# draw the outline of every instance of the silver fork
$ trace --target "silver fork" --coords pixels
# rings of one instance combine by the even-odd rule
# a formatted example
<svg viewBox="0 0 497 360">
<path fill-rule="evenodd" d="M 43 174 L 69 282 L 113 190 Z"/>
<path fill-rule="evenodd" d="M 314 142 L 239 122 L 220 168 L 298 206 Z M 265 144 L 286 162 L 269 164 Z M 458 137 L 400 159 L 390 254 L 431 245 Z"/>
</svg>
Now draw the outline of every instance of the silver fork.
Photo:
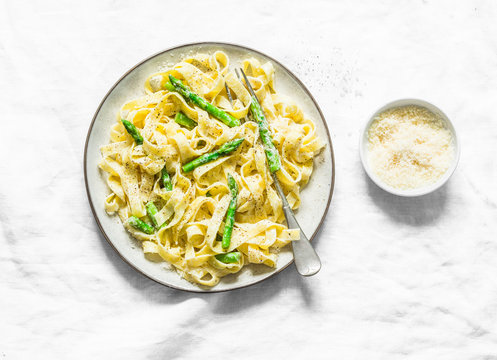
<svg viewBox="0 0 497 360">
<path fill-rule="evenodd" d="M 230 103 L 233 107 L 233 99 L 227 83 L 225 81 L 225 89 Z"/>
<path fill-rule="evenodd" d="M 296 241 L 292 241 L 292 247 L 296 268 L 299 273 L 304 276 L 311 276 L 316 274 L 321 269 L 321 263 L 319 258 L 308 239 L 299 225 L 282 189 L 278 179 L 275 173 L 271 173 L 277 191 L 282 201 L 284 215 L 289 229 L 300 229 L 300 240 Z M 245 81 L 246 86 L 253 98 L 261 105 L 243 70 L 239 69 Z M 227 93 L 231 103 L 232 101 L 231 94 L 227 85 L 225 84 Z M 235 72 L 240 81 L 242 81 L 237 68 Z"/>
</svg>

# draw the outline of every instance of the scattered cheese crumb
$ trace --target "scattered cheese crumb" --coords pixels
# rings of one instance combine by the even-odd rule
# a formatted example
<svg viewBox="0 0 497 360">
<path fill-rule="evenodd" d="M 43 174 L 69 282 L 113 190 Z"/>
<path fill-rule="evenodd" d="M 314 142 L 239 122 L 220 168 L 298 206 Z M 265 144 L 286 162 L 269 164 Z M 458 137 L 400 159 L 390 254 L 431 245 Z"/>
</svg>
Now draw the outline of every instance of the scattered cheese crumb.
<svg viewBox="0 0 497 360">
<path fill-rule="evenodd" d="M 384 111 L 376 117 L 368 131 L 368 142 L 369 164 L 376 175 L 390 186 L 400 189 L 412 189 L 426 186 L 435 182 L 447 171 L 453 159 L 454 153 L 452 136 L 443 119 L 426 108 L 419 106 L 409 105 L 395 108 Z"/>
</svg>

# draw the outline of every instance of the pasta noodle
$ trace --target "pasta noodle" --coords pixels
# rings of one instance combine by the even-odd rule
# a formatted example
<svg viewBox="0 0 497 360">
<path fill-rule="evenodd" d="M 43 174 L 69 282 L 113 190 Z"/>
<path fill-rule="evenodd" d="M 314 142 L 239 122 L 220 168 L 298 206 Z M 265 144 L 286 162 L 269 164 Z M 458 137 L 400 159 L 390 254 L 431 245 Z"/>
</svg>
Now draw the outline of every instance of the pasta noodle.
<svg viewBox="0 0 497 360">
<path fill-rule="evenodd" d="M 250 119 L 250 95 L 241 81 L 229 70 L 230 60 L 224 52 L 218 51 L 211 54 L 199 54 L 186 58 L 163 72 L 152 74 L 145 82 L 146 95 L 124 104 L 118 114 L 118 121 L 110 128 L 110 143 L 101 147 L 102 159 L 99 166 L 107 175 L 107 183 L 111 192 L 104 202 L 107 214 L 117 213 L 126 229 L 141 242 L 145 256 L 152 261 L 167 261 L 187 280 L 206 286 L 215 286 L 223 276 L 240 271 L 245 264 L 252 263 L 276 267 L 278 250 L 299 237 L 299 231 L 286 228 L 281 201 L 275 189 L 259 134 L 258 125 Z M 300 190 L 308 181 L 313 169 L 313 159 L 325 145 L 316 135 L 314 122 L 307 118 L 296 104 L 275 90 L 273 65 L 269 62 L 263 64 L 253 58 L 242 61 L 242 67 L 247 74 L 265 113 L 282 165 L 277 175 L 288 201 L 294 210 L 300 206 Z M 188 102 L 178 93 L 164 90 L 170 74 L 180 79 L 194 92 L 238 119 L 246 119 L 240 126 L 230 128 L 193 104 Z M 181 165 L 231 140 L 244 137 L 244 141 L 235 152 L 196 168 L 193 172 L 183 173 Z M 223 234 L 225 215 L 231 198 L 226 178 L 228 173 L 232 174 L 239 188 L 235 222 L 229 249 L 223 249 L 218 237 Z M 152 225 L 144 205 L 152 200 L 159 210 L 154 219 L 162 226 L 152 234 L 142 232 L 130 226 L 126 220 L 132 215 Z M 129 120 L 143 136 L 143 144 L 137 145 L 124 128 L 121 119 Z M 236 250 L 243 254 L 237 263 L 222 263 L 214 255 Z M 174 115 L 180 111 L 198 123 L 190 131 L 174 121 Z M 164 165 L 171 177 L 173 188 L 170 192 L 160 186 L 160 175 Z M 225 82 L 230 87 L 234 100 L 230 103 L 225 90 Z"/>
</svg>

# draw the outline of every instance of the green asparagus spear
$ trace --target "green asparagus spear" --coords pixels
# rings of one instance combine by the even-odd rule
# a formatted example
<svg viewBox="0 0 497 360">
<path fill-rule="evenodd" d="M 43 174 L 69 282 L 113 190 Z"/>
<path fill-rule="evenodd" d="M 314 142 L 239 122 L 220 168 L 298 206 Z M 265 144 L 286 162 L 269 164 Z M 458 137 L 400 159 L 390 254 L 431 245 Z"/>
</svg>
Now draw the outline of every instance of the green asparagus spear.
<svg viewBox="0 0 497 360">
<path fill-rule="evenodd" d="M 241 256 L 241 253 L 237 251 L 233 252 L 215 255 L 215 258 L 220 261 L 224 263 L 236 263 L 240 260 Z"/>
<path fill-rule="evenodd" d="M 170 176 L 167 171 L 166 167 L 165 165 L 161 171 L 161 179 L 162 185 L 167 191 L 171 191 L 173 187 L 172 184 L 170 177 Z"/>
<path fill-rule="evenodd" d="M 264 146 L 265 151 L 271 173 L 273 173 L 281 169 L 281 165 L 280 158 L 278 152 L 273 143 L 271 133 L 268 127 L 268 124 L 261 107 L 256 97 L 252 95 L 252 100 L 250 106 L 251 112 L 258 124 L 260 137 Z"/>
<path fill-rule="evenodd" d="M 203 98 L 193 92 L 178 79 L 171 75 L 169 75 L 169 79 L 171 83 L 175 88 L 175 90 L 179 93 L 186 99 L 190 100 L 199 107 L 207 112 L 227 125 L 231 127 L 240 126 L 240 121 L 231 115 L 220 109 L 211 104 Z"/>
<path fill-rule="evenodd" d="M 155 216 L 158 212 L 158 210 L 157 208 L 153 202 L 149 202 L 146 204 L 146 208 L 147 214 L 152 223 L 155 228 L 159 227 L 158 226 L 157 219 L 156 221 Z"/>
<path fill-rule="evenodd" d="M 226 215 L 225 226 L 223 234 L 222 243 L 222 248 L 225 249 L 229 248 L 231 239 L 232 232 L 235 220 L 235 216 L 237 201 L 237 197 L 238 189 L 237 184 L 233 177 L 228 173 L 228 184 L 231 194 L 231 199 Z"/>
<path fill-rule="evenodd" d="M 178 112 L 175 117 L 175 122 L 189 130 L 191 130 L 197 126 L 197 123 L 193 120 L 188 117 L 183 113 L 182 112 Z"/>
<path fill-rule="evenodd" d="M 169 82 L 167 82 L 164 86 L 165 88 L 171 92 L 172 92 L 176 91 L 175 87 Z"/>
<path fill-rule="evenodd" d="M 236 150 L 244 140 L 244 138 L 239 138 L 241 139 L 236 139 L 226 143 L 222 145 L 219 149 L 214 151 L 210 153 L 205 154 L 185 164 L 182 168 L 184 172 L 188 172 L 192 171 L 196 168 L 207 163 L 215 160 L 222 156 L 226 155 Z"/>
<path fill-rule="evenodd" d="M 153 227 L 144 222 L 135 216 L 132 216 L 128 218 L 128 223 L 134 228 L 147 234 L 152 234 L 155 232 L 154 231 Z"/>
<path fill-rule="evenodd" d="M 124 126 L 127 131 L 132 137 L 135 141 L 137 145 L 139 145 L 143 144 L 143 138 L 136 127 L 129 121 L 125 120 L 126 119 L 121 119 L 122 122 Z"/>
</svg>

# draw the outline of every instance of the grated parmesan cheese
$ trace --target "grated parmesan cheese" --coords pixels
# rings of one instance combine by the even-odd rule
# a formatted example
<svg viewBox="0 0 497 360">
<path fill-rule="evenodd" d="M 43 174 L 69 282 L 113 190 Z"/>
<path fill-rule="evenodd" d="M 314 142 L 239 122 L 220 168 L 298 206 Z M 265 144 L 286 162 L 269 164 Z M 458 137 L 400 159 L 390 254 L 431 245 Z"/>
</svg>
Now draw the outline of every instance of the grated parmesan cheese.
<svg viewBox="0 0 497 360">
<path fill-rule="evenodd" d="M 368 131 L 368 160 L 371 168 L 376 175 L 390 186 L 400 189 L 412 189 L 426 186 L 435 182 L 447 171 L 453 159 L 454 153 L 452 136 L 443 119 L 426 108 L 419 106 L 409 105 L 394 108 L 384 111 L 376 117 Z"/>
</svg>

